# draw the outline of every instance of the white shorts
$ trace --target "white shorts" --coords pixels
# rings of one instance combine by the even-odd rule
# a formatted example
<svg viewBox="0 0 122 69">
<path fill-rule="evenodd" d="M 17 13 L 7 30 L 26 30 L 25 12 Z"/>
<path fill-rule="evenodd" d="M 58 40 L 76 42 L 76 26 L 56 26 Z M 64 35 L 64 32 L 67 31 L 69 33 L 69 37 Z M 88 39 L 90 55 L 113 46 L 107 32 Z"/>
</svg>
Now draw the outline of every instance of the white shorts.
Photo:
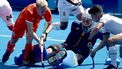
<svg viewBox="0 0 122 69">
<path fill-rule="evenodd" d="M 80 13 L 84 14 L 84 9 L 82 5 L 74 5 L 70 3 L 65 0 L 59 0 L 58 3 L 58 9 L 60 17 L 60 21 L 65 22 L 67 22 L 70 14 L 74 14 L 72 15 L 76 16 Z"/>
<path fill-rule="evenodd" d="M 4 22 L 8 25 L 6 26 L 10 26 L 13 25 L 14 21 L 13 20 L 12 9 L 9 4 L 6 0 L 1 0 L 5 2 L 1 2 L 0 5 L 0 9 L 1 13 L 0 11 L 0 17 L 4 20 L 2 21 L 6 21 Z"/>
</svg>

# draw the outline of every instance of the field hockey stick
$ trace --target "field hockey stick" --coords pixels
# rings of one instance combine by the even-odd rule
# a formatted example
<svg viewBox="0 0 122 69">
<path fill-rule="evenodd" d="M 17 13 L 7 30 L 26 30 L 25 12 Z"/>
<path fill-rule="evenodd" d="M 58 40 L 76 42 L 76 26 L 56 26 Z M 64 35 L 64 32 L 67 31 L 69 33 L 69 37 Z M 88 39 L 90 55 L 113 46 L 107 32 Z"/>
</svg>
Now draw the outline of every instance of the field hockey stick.
<svg viewBox="0 0 122 69">
<path fill-rule="evenodd" d="M 43 57 L 44 59 L 43 54 L 44 48 L 44 44 L 40 46 L 41 48 L 41 62 L 43 68 L 44 66 Z M 42 42 L 44 40 L 42 37 Z"/>
<path fill-rule="evenodd" d="M 92 69 L 96 68 L 95 67 L 95 64 L 94 57 L 90 57 L 92 58 L 92 65 L 93 65 Z"/>
<path fill-rule="evenodd" d="M 40 47 L 41 47 L 41 59 L 42 67 L 44 67 L 44 64 L 43 59 L 44 61 L 43 57 L 44 59 L 43 55 L 44 47 L 44 42 L 45 42 L 47 37 L 47 33 L 45 33 L 45 39 L 43 38 L 41 38 L 43 42 L 40 43 L 43 43 Z"/>
<path fill-rule="evenodd" d="M 42 67 L 44 67 L 43 56 L 43 46 L 41 46 L 41 61 Z"/>
<path fill-rule="evenodd" d="M 95 67 L 95 65 L 94 56 L 91 56 L 92 60 L 92 64 L 94 66 L 90 69 L 94 69 Z M 92 51 L 92 50 L 91 49 L 91 51 Z"/>
<path fill-rule="evenodd" d="M 91 41 L 90 39 L 88 42 L 88 46 L 90 50 L 91 53 L 93 48 Z M 90 69 L 94 69 L 95 67 L 95 65 L 94 56 L 91 56 L 92 60 L 92 64 L 94 66 Z"/>
</svg>

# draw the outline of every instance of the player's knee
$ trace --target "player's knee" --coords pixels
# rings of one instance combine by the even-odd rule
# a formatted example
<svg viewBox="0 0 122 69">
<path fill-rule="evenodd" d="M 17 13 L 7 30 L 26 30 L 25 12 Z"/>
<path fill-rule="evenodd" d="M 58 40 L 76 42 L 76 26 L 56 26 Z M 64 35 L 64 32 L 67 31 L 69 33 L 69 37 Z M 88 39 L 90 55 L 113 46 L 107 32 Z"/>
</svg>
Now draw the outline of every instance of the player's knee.
<svg viewBox="0 0 122 69">
<path fill-rule="evenodd" d="M 10 40 L 11 45 L 12 44 L 14 44 L 18 41 L 15 39 L 14 39 Z"/>
<path fill-rule="evenodd" d="M 110 39 L 108 39 L 107 44 L 109 47 L 115 45 L 115 43 Z"/>
</svg>

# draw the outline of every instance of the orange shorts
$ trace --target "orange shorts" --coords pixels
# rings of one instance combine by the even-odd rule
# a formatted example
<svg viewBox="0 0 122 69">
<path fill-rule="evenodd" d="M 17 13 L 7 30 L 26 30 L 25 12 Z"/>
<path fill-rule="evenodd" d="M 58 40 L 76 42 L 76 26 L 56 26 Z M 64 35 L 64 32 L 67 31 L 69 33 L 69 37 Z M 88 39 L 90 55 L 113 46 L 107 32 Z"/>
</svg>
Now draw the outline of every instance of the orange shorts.
<svg viewBox="0 0 122 69">
<path fill-rule="evenodd" d="M 25 32 L 27 33 L 28 29 L 27 31 L 27 26 L 25 22 L 21 22 L 21 23 L 18 22 L 17 24 L 16 22 L 13 29 L 12 38 L 22 38 Z M 38 25 L 34 26 L 34 29 L 33 29 L 35 33 L 37 31 Z"/>
</svg>

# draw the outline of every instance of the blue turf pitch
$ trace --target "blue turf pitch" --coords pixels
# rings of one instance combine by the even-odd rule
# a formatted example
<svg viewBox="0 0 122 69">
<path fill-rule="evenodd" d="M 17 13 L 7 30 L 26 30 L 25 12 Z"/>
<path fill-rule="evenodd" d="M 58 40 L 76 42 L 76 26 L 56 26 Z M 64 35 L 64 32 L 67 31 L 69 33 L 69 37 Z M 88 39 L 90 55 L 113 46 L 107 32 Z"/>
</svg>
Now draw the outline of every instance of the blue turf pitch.
<svg viewBox="0 0 122 69">
<path fill-rule="evenodd" d="M 25 41 L 25 37 L 24 37 L 18 41 L 16 45 L 15 50 L 11 55 L 9 60 L 4 64 L 1 63 L 1 60 L 0 61 L 0 69 L 3 69 L 1 68 L 6 69 L 40 69 L 42 68 L 40 63 L 37 63 L 37 65 L 32 67 L 28 67 L 16 66 L 14 63 L 14 56 L 19 55 L 17 54 L 21 53 L 22 49 L 24 49 Z M 54 31 L 54 30 L 50 32 L 47 39 L 46 46 L 47 47 L 52 44 L 55 44 L 63 42 L 66 38 L 69 32 L 70 32 L 71 22 L 76 19 L 74 18 L 76 17 L 70 16 L 69 20 L 69 24 L 68 28 L 64 31 Z M 0 21 L 0 59 L 2 59 L 2 57 L 4 53 L 7 46 L 7 43 L 9 39 L 10 41 L 11 33 L 8 29 L 5 24 L 2 20 L 1 18 Z M 107 57 L 107 52 L 106 48 L 104 48 L 98 52 L 95 57 L 95 69 L 102 69 L 107 66 L 104 65 L 105 62 L 105 60 L 108 56 Z M 90 69 L 92 66 L 92 59 L 89 57 L 88 57 L 81 66 L 77 66 L 77 67 L 71 69 Z M 39 26 L 39 28 L 37 32 L 37 35 L 40 36 L 42 32 L 41 33 L 43 26 L 44 28 L 44 22 L 46 21 L 42 20 Z M 59 15 L 53 14 L 53 22 L 58 22 L 59 20 Z M 15 21 L 20 12 L 19 11 L 15 11 L 13 12 L 14 20 Z M 50 67 L 46 61 L 45 63 L 46 67 L 44 68 L 51 68 L 51 65 Z M 120 60 L 120 62 L 122 62 L 122 58 L 119 58 L 119 51 L 118 53 L 118 57 Z M 96 44 L 94 45 L 97 46 L 100 41 L 98 40 Z M 122 63 L 120 63 L 119 67 L 122 69 Z M 118 49 L 119 49 L 118 45 L 117 48 Z M 36 44 L 35 40 L 34 43 Z"/>
</svg>

